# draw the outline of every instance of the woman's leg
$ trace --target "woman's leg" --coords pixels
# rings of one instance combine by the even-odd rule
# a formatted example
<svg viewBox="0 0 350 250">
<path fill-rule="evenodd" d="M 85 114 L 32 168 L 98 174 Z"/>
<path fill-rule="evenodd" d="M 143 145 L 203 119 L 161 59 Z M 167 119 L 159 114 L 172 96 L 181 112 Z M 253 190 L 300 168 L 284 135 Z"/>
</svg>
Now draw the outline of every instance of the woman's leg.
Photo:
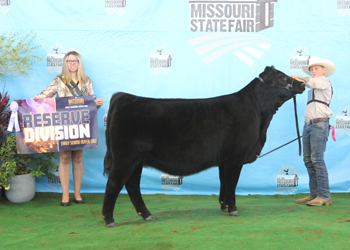
<svg viewBox="0 0 350 250">
<path fill-rule="evenodd" d="M 69 202 L 69 186 L 70 168 L 70 164 L 72 155 L 71 151 L 60 151 L 59 154 L 60 154 L 59 171 L 59 175 L 62 188 L 62 202 L 64 203 Z"/>
<path fill-rule="evenodd" d="M 83 200 L 82 199 L 80 192 L 81 185 L 82 181 L 83 173 L 83 150 L 74 150 L 76 151 L 72 151 L 73 170 L 74 190 L 74 198 L 79 201 L 79 200 Z"/>
</svg>

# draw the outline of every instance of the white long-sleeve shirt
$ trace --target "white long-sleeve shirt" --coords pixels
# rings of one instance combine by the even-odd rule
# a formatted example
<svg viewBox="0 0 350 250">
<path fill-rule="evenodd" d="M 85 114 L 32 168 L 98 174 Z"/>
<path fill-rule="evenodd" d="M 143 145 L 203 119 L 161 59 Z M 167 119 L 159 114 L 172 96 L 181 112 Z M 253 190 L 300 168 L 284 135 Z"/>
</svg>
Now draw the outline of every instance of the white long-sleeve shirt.
<svg viewBox="0 0 350 250">
<path fill-rule="evenodd" d="M 326 103 L 330 104 L 332 97 L 332 87 L 330 81 L 326 77 L 322 76 L 323 77 L 313 78 L 305 77 L 306 82 L 305 83 L 306 87 L 310 88 L 308 95 L 308 103 L 312 98 L 312 91 L 314 91 L 314 99 L 322 101 Z M 313 119 L 318 118 L 331 118 L 333 114 L 332 110 L 325 104 L 315 101 L 308 104 L 304 116 L 305 120 Z"/>
</svg>

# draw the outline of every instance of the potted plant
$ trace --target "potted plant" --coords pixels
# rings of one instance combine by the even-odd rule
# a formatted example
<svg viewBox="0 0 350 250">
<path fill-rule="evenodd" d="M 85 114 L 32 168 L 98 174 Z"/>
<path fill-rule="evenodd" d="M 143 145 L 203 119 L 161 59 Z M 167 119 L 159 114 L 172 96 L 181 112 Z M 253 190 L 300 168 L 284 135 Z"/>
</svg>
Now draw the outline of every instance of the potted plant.
<svg viewBox="0 0 350 250">
<path fill-rule="evenodd" d="M 57 169 L 57 167 L 53 161 L 56 157 L 56 153 L 52 152 L 51 153 L 33 154 L 17 154 L 16 139 L 14 135 L 8 135 L 1 146 L 0 151 L 0 161 L 2 161 L 0 168 L 0 185 L 6 190 L 5 195 L 10 202 L 17 203 L 26 202 L 32 200 L 35 194 L 35 176 L 38 177 L 44 175 L 51 177 L 53 176 L 53 170 Z"/>
<path fill-rule="evenodd" d="M 16 150 L 12 146 L 16 144 L 9 145 L 6 149 L 2 147 L 8 143 L 12 143 L 15 141 L 13 136 L 11 136 L 5 131 L 10 117 L 10 112 L 8 108 L 9 104 L 9 97 L 7 91 L 5 94 L 5 85 L 2 93 L 0 93 L 0 148 L 5 155 L 0 154 L 0 198 L 3 190 L 2 185 L 5 189 L 9 189 L 13 185 L 8 183 L 16 174 L 22 171 L 23 174 L 25 167 L 20 167 L 22 163 L 27 162 L 27 171 L 31 170 L 34 176 L 39 176 L 44 173 L 48 175 L 53 173 L 44 171 L 53 167 L 53 162 L 49 163 L 49 159 L 53 158 L 55 153 L 43 154 L 39 156 L 27 155 L 17 155 Z M 32 32 L 25 34 L 17 32 L 7 32 L 0 34 L 0 81 L 5 81 L 6 76 L 18 77 L 20 76 L 27 77 L 30 75 L 26 72 L 32 69 L 31 66 L 43 58 L 32 54 L 32 53 L 41 46 L 35 45 L 36 34 Z M 46 160 L 49 165 L 45 166 L 41 165 L 35 167 L 34 164 L 42 164 Z M 10 162 L 6 160 L 10 158 Z"/>
<path fill-rule="evenodd" d="M 7 92 L 5 92 L 5 87 L 4 85 L 4 89 L 1 93 L 0 91 L 0 148 L 4 139 L 7 134 L 6 130 L 9 120 L 10 116 L 9 105 L 9 97 Z"/>
<path fill-rule="evenodd" d="M 6 130 L 9 120 L 10 116 L 9 105 L 9 99 L 8 92 L 5 92 L 5 84 L 2 92 L 0 92 L 0 149 L 4 139 L 7 134 Z M 0 199 L 4 194 L 4 193 L 3 189 L 0 189 Z M 4 182 L 1 179 L 0 178 L 0 183 Z M 1 165 L 1 161 L 0 163 Z"/>
</svg>

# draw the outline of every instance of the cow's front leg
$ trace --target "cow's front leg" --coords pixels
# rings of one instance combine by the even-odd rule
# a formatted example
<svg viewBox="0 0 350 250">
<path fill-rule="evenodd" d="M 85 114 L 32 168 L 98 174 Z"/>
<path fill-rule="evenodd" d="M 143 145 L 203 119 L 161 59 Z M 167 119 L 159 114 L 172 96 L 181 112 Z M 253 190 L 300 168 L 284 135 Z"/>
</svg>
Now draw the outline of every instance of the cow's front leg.
<svg viewBox="0 0 350 250">
<path fill-rule="evenodd" d="M 129 179 L 126 183 L 125 186 L 129 195 L 130 199 L 132 202 L 138 214 L 138 215 L 142 216 L 144 220 L 148 221 L 152 221 L 156 219 L 151 215 L 151 214 L 147 208 L 142 198 L 142 196 L 140 190 L 140 184 L 142 169 L 143 167 L 141 163 L 135 170 L 132 174 Z"/>
<path fill-rule="evenodd" d="M 134 169 L 130 166 L 129 168 L 124 168 L 128 170 L 128 171 L 123 170 L 118 168 L 118 165 L 114 165 L 111 170 L 108 177 L 108 181 L 106 187 L 103 206 L 102 214 L 105 221 L 107 227 L 116 227 L 117 225 L 114 221 L 113 214 L 115 206 L 116 201 L 119 194 L 126 182 L 129 178 Z"/>
<path fill-rule="evenodd" d="M 237 209 L 235 196 L 236 188 L 238 182 L 242 167 L 242 165 L 226 165 L 225 168 L 225 205 L 226 203 L 228 209 L 228 213 L 232 216 L 239 216 Z"/>
<path fill-rule="evenodd" d="M 107 227 L 115 227 L 118 225 L 114 222 L 113 213 L 114 209 L 117 198 L 123 186 L 124 185 L 117 184 L 115 180 L 113 180 L 109 177 L 106 187 L 104 198 L 103 209 L 102 214 L 105 221 Z"/>
<path fill-rule="evenodd" d="M 225 173 L 224 168 L 223 166 L 219 166 L 219 171 L 220 187 L 219 202 L 221 206 L 221 210 L 224 212 L 228 212 L 228 208 L 225 202 L 226 198 L 225 193 Z"/>
</svg>

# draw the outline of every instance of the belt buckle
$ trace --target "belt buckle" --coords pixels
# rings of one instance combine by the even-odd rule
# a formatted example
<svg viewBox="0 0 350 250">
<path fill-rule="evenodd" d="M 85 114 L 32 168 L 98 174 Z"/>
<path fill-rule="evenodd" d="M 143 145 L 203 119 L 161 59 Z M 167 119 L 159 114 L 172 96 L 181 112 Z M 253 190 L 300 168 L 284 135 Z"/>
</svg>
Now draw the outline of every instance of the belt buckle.
<svg viewBox="0 0 350 250">
<path fill-rule="evenodd" d="M 305 120 L 305 124 L 308 126 L 311 124 L 310 119 L 306 119 L 308 120 Z"/>
</svg>

